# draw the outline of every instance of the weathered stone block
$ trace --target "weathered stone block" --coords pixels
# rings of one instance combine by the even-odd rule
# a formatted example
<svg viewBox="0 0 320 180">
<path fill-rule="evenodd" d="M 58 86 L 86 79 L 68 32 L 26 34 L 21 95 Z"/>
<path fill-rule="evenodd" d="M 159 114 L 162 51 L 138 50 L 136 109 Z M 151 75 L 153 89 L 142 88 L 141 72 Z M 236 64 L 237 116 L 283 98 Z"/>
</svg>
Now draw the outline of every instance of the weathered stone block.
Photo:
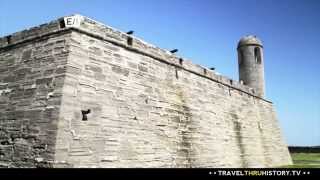
<svg viewBox="0 0 320 180">
<path fill-rule="evenodd" d="M 119 66 L 115 66 L 117 65 L 113 66 L 112 67 L 112 71 L 119 74 L 126 76 L 130 75 L 129 74 L 129 70 L 126 69 Z"/>
<path fill-rule="evenodd" d="M 29 60 L 31 58 L 32 50 L 25 50 L 22 55 L 22 60 L 25 61 Z"/>
<path fill-rule="evenodd" d="M 52 78 L 44 78 L 40 79 L 37 79 L 36 82 L 37 85 L 42 84 L 47 84 L 52 82 Z"/>
</svg>

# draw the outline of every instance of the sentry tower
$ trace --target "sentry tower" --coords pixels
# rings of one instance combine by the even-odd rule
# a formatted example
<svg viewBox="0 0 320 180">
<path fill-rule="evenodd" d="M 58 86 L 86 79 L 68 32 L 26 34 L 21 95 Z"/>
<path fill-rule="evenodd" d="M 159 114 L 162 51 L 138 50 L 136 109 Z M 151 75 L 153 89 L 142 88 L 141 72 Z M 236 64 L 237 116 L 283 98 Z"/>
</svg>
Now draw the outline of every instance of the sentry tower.
<svg viewBox="0 0 320 180">
<path fill-rule="evenodd" d="M 257 37 L 252 35 L 248 35 L 240 39 L 237 50 L 238 52 L 239 74 L 239 81 L 244 83 L 246 85 L 253 88 L 257 95 L 263 98 L 265 95 L 264 69 L 263 49 L 262 42 Z"/>
</svg>

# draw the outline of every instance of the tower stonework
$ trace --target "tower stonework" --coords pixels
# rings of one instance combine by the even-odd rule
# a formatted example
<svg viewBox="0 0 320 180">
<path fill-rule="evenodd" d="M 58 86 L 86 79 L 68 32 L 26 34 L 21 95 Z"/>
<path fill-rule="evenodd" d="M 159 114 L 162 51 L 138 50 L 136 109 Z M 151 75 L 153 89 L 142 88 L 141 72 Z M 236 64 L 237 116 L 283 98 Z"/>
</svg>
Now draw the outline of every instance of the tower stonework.
<svg viewBox="0 0 320 180">
<path fill-rule="evenodd" d="M 265 95 L 264 67 L 263 50 L 262 42 L 255 36 L 250 35 L 244 37 L 240 39 L 237 50 L 238 52 L 239 75 L 239 81 L 241 81 L 246 85 L 253 88 L 256 91 L 257 95 L 263 98 Z"/>
<path fill-rule="evenodd" d="M 230 79 L 204 67 L 194 64 L 188 60 L 147 43 L 131 35 L 122 32 L 80 15 L 73 15 L 58 19 L 46 24 L 0 38 L 0 167 L 275 167 L 291 164 L 291 158 L 281 132 L 273 104 L 263 97 L 263 88 L 248 74 L 240 75 L 245 84 Z M 237 49 L 244 51 L 245 65 L 253 62 L 247 60 L 252 48 L 246 45 Z M 248 72 L 253 74 L 258 72 L 249 68 Z M 258 78 L 261 84 L 264 79 Z M 257 92 L 254 87 L 259 87 Z"/>
</svg>

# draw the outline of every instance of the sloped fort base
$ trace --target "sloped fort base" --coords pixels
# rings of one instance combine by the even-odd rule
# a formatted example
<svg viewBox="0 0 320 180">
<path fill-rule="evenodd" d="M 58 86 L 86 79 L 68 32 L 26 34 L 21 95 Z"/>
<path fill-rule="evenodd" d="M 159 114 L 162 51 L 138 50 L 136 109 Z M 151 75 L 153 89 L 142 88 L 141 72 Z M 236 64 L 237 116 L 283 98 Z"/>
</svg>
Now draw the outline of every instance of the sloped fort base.
<svg viewBox="0 0 320 180">
<path fill-rule="evenodd" d="M 0 166 L 5 167 L 272 167 L 291 164 L 291 159 L 281 133 L 272 103 L 256 95 L 253 90 L 246 86 L 217 74 L 213 71 L 193 64 L 189 61 L 175 56 L 167 51 L 157 48 L 136 38 L 79 15 L 67 17 L 21 32 L 0 39 Z"/>
</svg>

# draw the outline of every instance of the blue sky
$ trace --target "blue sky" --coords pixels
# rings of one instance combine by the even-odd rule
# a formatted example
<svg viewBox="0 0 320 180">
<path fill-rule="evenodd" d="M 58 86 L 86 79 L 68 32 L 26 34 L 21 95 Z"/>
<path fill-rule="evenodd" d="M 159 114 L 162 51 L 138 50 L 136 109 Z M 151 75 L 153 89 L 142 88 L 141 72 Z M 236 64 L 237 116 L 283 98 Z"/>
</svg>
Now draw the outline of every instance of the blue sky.
<svg viewBox="0 0 320 180">
<path fill-rule="evenodd" d="M 0 36 L 2 36 L 44 23 L 62 16 L 78 13 L 87 16 L 123 31 L 134 30 L 135 35 L 162 48 L 169 49 L 178 48 L 180 56 L 192 59 L 194 63 L 209 67 L 215 67 L 217 71 L 234 79 L 238 80 L 238 72 L 236 46 L 239 38 L 250 33 L 256 35 L 263 41 L 264 49 L 266 85 L 267 99 L 272 100 L 275 105 L 282 130 L 288 145 L 320 145 L 320 19 L 320 1 L 316 0 L 133 0 L 30 0 L 26 1 L 16 0 L 0 0 Z"/>
</svg>

